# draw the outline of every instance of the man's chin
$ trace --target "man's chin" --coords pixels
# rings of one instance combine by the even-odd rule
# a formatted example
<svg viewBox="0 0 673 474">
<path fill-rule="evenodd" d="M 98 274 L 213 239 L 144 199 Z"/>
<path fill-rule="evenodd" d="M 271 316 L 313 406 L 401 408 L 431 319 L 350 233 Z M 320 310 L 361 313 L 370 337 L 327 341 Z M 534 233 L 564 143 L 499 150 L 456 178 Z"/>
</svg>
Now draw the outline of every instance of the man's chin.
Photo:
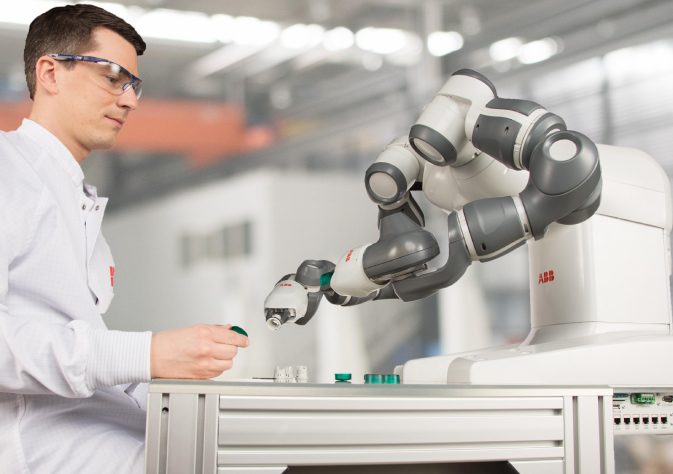
<svg viewBox="0 0 673 474">
<path fill-rule="evenodd" d="M 113 135 L 101 137 L 97 137 L 100 138 L 91 144 L 90 150 L 106 150 L 111 148 L 115 145 L 117 137 L 116 131 Z"/>
</svg>

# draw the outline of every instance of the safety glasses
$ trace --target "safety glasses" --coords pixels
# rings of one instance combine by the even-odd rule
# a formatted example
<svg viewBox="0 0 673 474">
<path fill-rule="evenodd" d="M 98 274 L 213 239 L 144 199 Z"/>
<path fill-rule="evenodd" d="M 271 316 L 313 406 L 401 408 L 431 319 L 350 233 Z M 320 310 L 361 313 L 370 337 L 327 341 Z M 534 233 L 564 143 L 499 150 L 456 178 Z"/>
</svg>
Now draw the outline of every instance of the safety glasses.
<svg viewBox="0 0 673 474">
<path fill-rule="evenodd" d="M 92 56 L 86 56 L 70 54 L 53 53 L 55 54 L 48 54 L 48 56 L 58 61 L 76 61 L 85 62 L 97 65 L 99 69 L 96 79 L 97 83 L 103 88 L 114 95 L 121 95 L 132 87 L 138 100 L 142 92 L 142 80 L 123 67 L 111 61 L 105 59 Z"/>
</svg>

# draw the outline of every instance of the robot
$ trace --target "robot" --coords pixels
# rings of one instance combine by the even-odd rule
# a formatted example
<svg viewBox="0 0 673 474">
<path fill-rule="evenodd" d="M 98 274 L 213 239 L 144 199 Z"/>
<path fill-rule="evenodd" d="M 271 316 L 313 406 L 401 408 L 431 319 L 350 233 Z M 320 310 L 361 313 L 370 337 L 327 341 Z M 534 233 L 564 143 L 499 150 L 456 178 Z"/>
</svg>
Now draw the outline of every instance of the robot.
<svg viewBox="0 0 673 474">
<path fill-rule="evenodd" d="M 672 220 L 670 182 L 653 159 L 639 150 L 594 144 L 586 135 L 567 129 L 563 119 L 530 100 L 498 98 L 494 85 L 480 73 L 463 68 L 452 75 L 410 129 L 409 135 L 393 140 L 365 172 L 366 193 L 379 208 L 379 240 L 350 250 L 335 264 L 325 260 L 305 260 L 294 273 L 282 277 L 264 302 L 267 326 L 274 330 L 289 322 L 304 325 L 315 315 L 323 296 L 332 304 L 347 306 L 383 299 L 418 300 L 456 283 L 473 261 L 488 262 L 526 243 L 529 250 L 531 314 L 531 333 L 521 345 L 415 360 L 396 368 L 404 383 L 551 384 L 634 386 L 661 386 L 673 384 L 673 378 L 656 369 L 653 360 L 673 357 L 669 280 L 671 271 L 670 234 Z M 424 228 L 424 215 L 411 194 L 421 190 L 431 203 L 448 212 L 448 260 L 439 268 L 428 267 L 441 251 L 436 238 Z"/>
</svg>

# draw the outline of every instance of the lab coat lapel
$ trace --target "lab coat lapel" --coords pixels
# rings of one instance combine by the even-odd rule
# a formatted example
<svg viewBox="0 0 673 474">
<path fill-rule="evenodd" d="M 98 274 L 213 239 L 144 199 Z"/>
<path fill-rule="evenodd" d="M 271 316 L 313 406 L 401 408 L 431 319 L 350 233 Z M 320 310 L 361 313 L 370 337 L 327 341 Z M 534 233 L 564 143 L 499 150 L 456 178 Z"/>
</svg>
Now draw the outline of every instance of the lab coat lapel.
<svg viewBox="0 0 673 474">
<path fill-rule="evenodd" d="M 104 213 L 107 202 L 107 198 L 96 198 L 94 207 L 87 217 L 86 222 L 87 258 L 87 275 L 89 288 L 93 295 L 96 307 L 99 312 L 103 314 L 107 311 L 114 295 L 113 289 L 114 285 L 114 262 L 109 248 L 101 232 L 101 226 Z"/>
<path fill-rule="evenodd" d="M 101 227 L 105 209 L 109 198 L 100 197 L 96 198 L 94 207 L 92 211 L 88 213 L 85 224 L 86 228 L 86 234 L 87 262 L 90 261 L 95 248 L 95 245 L 101 230 Z"/>
</svg>

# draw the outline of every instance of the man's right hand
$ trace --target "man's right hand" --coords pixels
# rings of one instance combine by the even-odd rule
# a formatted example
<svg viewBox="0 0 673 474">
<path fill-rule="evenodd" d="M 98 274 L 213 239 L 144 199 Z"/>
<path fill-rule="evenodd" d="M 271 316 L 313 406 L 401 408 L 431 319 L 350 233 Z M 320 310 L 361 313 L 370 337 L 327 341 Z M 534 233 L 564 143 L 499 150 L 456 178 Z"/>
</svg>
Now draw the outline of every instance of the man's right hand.
<svg viewBox="0 0 673 474">
<path fill-rule="evenodd" d="M 213 378 L 232 367 L 233 361 L 239 347 L 246 347 L 250 344 L 248 338 L 229 329 L 231 325 L 218 325 L 199 324 L 186 328 L 159 332 L 152 334 L 151 353 L 151 378 L 205 379 Z"/>
</svg>

